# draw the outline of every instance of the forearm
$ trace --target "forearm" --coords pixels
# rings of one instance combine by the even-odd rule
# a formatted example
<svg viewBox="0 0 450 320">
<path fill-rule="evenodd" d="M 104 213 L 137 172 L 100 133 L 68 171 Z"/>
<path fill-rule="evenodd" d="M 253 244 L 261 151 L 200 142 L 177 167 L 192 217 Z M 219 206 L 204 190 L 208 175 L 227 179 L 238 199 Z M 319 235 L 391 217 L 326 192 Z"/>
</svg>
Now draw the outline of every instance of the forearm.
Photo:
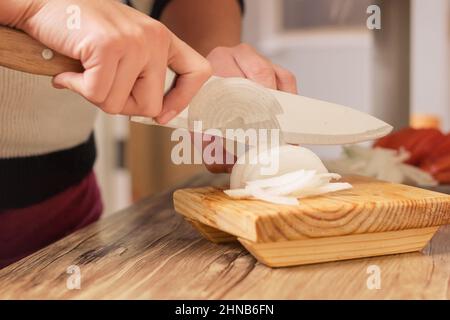
<svg viewBox="0 0 450 320">
<path fill-rule="evenodd" d="M 172 0 L 170 4 L 165 9 L 161 17 L 161 21 L 179 37 L 203 55 L 205 56 L 214 48 L 220 46 L 235 46 L 240 43 L 241 39 L 242 21 L 241 10 L 237 0 Z"/>
<path fill-rule="evenodd" d="M 20 27 L 24 21 L 38 11 L 39 7 L 43 5 L 43 0 L 1 0 L 0 5 L 0 25 L 4 25 L 21 28 Z"/>
</svg>

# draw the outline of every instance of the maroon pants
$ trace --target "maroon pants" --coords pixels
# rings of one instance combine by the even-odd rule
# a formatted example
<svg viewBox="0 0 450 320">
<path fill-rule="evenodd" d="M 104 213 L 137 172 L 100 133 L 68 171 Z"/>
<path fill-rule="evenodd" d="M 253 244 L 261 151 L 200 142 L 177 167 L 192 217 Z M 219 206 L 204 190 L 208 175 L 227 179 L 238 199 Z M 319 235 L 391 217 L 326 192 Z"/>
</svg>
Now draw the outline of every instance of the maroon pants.
<svg viewBox="0 0 450 320">
<path fill-rule="evenodd" d="M 27 208 L 0 211 L 0 269 L 36 251 L 89 224 L 99 219 L 103 208 L 99 190 L 94 173 L 91 173 L 78 184 L 47 200 Z"/>
</svg>

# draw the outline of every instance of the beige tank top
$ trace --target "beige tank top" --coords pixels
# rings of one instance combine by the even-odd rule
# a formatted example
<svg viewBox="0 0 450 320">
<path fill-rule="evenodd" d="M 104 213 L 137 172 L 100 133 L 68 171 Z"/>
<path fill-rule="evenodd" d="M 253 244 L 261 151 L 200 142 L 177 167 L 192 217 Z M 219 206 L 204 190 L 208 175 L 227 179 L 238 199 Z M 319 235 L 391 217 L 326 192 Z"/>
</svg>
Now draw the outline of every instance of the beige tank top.
<svg viewBox="0 0 450 320">
<path fill-rule="evenodd" d="M 98 109 L 80 96 L 67 90 L 57 90 L 52 87 L 50 78 L 23 73 L 0 67 L 0 158 L 7 158 L 20 157 L 44 154 L 73 147 L 86 141 L 93 129 L 96 116 Z M 131 0 L 132 5 L 143 12 L 149 13 L 153 4 L 154 0 Z"/>
</svg>

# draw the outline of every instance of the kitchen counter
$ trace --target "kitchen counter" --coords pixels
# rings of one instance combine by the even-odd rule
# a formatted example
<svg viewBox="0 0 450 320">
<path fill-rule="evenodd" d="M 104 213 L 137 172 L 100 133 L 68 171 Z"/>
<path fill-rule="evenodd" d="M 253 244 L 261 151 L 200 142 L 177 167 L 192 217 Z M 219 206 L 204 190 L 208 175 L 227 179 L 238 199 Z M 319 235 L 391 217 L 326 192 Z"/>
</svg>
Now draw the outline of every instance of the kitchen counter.
<svg viewBox="0 0 450 320">
<path fill-rule="evenodd" d="M 0 299 L 201 299 L 309 299 L 332 298 L 365 299 L 450 299 L 450 226 L 442 227 L 422 253 L 414 253 L 276 269 L 271 269 L 259 263 L 237 243 L 218 245 L 205 240 L 179 215 L 174 212 L 172 202 L 173 190 L 144 200 L 71 235 L 52 245 L 0 271 Z M 222 183 L 223 177 L 208 176 L 195 177 L 184 186 L 200 186 Z M 367 283 L 373 276 L 374 264 L 380 272 L 380 288 L 368 289 Z M 79 269 L 81 276 L 80 289 L 68 289 L 75 275 L 67 272 Z"/>
</svg>

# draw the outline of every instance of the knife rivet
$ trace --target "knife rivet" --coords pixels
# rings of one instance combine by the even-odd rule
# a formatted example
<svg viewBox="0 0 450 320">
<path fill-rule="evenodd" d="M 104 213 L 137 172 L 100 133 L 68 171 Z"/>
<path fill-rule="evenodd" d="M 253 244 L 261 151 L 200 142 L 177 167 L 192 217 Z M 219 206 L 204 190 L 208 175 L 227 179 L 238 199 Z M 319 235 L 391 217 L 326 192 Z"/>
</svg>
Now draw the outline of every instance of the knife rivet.
<svg viewBox="0 0 450 320">
<path fill-rule="evenodd" d="M 42 57 L 46 60 L 51 60 L 54 56 L 54 54 L 52 50 L 47 48 L 42 51 Z"/>
</svg>

